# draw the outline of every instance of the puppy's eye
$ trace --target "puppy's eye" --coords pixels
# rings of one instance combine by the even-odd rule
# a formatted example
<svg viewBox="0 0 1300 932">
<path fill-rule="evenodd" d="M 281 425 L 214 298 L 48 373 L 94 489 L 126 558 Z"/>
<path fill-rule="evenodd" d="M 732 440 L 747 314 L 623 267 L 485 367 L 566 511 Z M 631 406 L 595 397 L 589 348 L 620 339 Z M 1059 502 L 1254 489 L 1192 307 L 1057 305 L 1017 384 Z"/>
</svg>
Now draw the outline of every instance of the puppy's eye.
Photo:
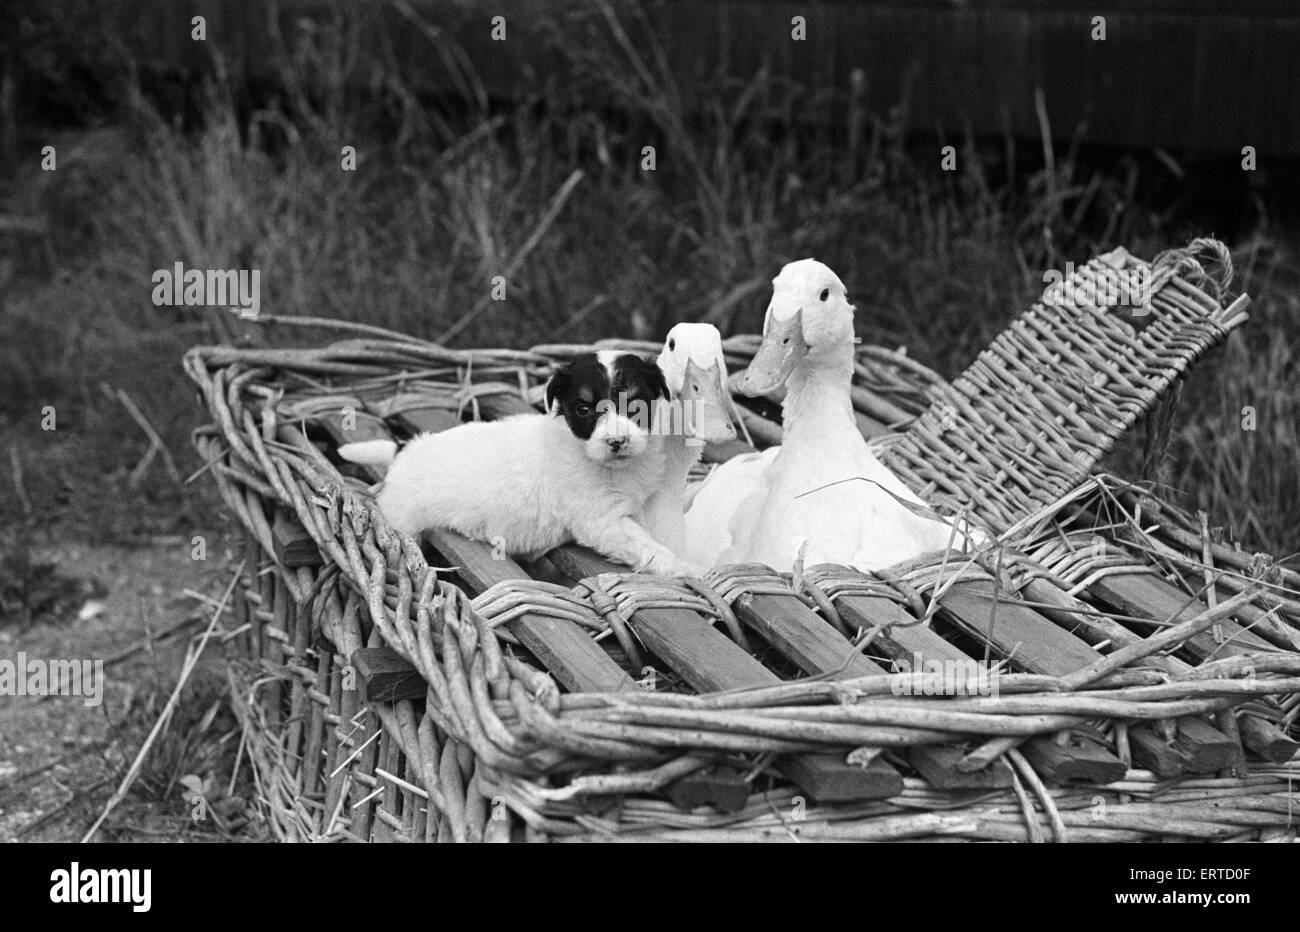
<svg viewBox="0 0 1300 932">
<path fill-rule="evenodd" d="M 823 302 L 827 301 L 830 293 L 827 287 L 820 292 L 819 299 Z"/>
<path fill-rule="evenodd" d="M 579 417 L 587 417 L 591 411 L 591 406 L 585 403 L 581 403 L 574 407 L 574 413 Z"/>
<path fill-rule="evenodd" d="M 668 343 L 668 347 L 670 352 L 675 350 L 675 339 L 670 339 Z"/>
</svg>

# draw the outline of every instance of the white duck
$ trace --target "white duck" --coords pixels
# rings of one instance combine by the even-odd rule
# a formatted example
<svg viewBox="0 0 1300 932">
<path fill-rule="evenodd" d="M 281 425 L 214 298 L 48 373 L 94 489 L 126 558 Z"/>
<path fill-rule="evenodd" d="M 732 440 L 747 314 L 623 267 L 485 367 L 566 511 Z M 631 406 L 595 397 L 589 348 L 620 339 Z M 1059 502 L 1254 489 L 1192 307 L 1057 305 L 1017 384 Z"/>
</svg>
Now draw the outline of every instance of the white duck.
<svg viewBox="0 0 1300 932">
<path fill-rule="evenodd" d="M 805 564 L 842 563 L 867 571 L 878 570 L 926 552 L 943 549 L 949 544 L 951 526 L 913 513 L 893 497 L 928 507 L 875 457 L 856 426 L 849 393 L 854 369 L 854 309 L 847 299 L 844 285 L 831 269 L 812 258 L 787 264 L 773 281 L 773 296 L 767 311 L 762 344 L 740 381 L 738 390 L 753 398 L 785 385 L 783 445 L 725 462 L 710 475 L 694 498 L 686 517 L 687 559 L 707 565 L 756 562 L 789 572 L 806 542 Z"/>
<path fill-rule="evenodd" d="M 705 443 L 732 441 L 737 434 L 732 422 L 730 399 L 726 389 L 727 374 L 720 333 L 713 325 L 702 323 L 679 323 L 670 330 L 657 362 L 664 375 L 673 400 L 669 409 L 662 412 L 655 432 L 661 435 L 666 463 L 662 488 L 652 495 L 646 506 L 643 524 L 651 534 L 681 557 L 685 550 L 685 496 L 687 479 L 691 468 L 700 459 Z"/>
</svg>

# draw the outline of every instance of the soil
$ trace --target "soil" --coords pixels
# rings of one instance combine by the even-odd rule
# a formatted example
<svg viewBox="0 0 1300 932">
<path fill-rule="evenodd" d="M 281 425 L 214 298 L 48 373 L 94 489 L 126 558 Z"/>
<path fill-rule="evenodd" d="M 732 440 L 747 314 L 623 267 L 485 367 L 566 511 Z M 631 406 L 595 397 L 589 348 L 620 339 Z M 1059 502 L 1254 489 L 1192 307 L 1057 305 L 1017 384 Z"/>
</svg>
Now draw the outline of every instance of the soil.
<svg viewBox="0 0 1300 932">
<path fill-rule="evenodd" d="M 90 695 L 0 696 L 0 841 L 77 841 L 95 821 L 123 779 L 174 690 L 189 646 L 206 629 L 216 603 L 198 597 L 219 598 L 234 571 L 224 544 L 210 545 L 205 560 L 194 560 L 191 539 L 175 535 L 147 546 L 95 545 L 69 541 L 24 549 L 25 595 L 40 608 L 30 620 L 13 609 L 0 614 L 0 661 L 68 659 L 103 661 L 102 702 Z M 131 841 L 245 840 L 262 838 L 245 758 L 232 782 L 240 734 L 230 709 L 219 638 L 212 639 L 187 681 L 180 702 L 154 741 L 132 786 L 95 835 L 96 840 Z M 11 595 L 22 582 L 15 579 L 13 554 L 7 554 L 11 571 L 1 581 Z"/>
</svg>

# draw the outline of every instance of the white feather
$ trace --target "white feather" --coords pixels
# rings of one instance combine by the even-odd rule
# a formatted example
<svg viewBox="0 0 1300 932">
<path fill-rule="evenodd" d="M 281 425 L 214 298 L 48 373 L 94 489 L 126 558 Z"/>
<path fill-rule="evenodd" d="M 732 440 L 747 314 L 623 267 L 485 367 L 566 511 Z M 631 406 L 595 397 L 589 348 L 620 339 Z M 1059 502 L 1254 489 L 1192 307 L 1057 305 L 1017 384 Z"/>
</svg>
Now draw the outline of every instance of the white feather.
<svg viewBox="0 0 1300 932">
<path fill-rule="evenodd" d="M 842 563 L 867 571 L 882 569 L 917 555 L 946 547 L 951 534 L 950 525 L 915 514 L 893 497 L 925 506 L 923 502 L 874 456 L 855 424 L 850 396 L 854 357 L 853 309 L 837 276 L 815 259 L 787 265 L 776 279 L 768 319 L 788 320 L 800 312 L 807 350 L 786 379 L 783 444 L 758 454 L 734 459 L 718 467 L 695 496 L 686 518 L 689 558 L 705 564 L 757 562 L 790 572 L 806 543 L 805 564 Z"/>
</svg>

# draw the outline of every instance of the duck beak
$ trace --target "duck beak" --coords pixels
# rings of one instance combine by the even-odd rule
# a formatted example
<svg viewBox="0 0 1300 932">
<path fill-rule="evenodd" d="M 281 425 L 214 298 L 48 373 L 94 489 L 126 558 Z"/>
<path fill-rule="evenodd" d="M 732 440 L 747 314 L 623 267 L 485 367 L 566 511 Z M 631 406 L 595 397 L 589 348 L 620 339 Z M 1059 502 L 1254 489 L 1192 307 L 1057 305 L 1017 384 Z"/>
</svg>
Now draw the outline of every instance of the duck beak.
<svg viewBox="0 0 1300 932">
<path fill-rule="evenodd" d="M 769 393 L 783 384 L 798 363 L 806 354 L 809 348 L 803 337 L 802 324 L 802 308 L 785 321 L 769 314 L 767 327 L 759 349 L 739 381 L 738 390 L 747 397 L 755 397 Z"/>
<path fill-rule="evenodd" d="M 684 382 L 678 399 L 682 404 L 683 430 L 686 437 L 703 443 L 718 443 L 735 439 L 736 433 L 729 413 L 730 407 L 725 391 L 722 367 L 718 362 L 704 369 L 689 359 L 685 367 Z"/>
</svg>

